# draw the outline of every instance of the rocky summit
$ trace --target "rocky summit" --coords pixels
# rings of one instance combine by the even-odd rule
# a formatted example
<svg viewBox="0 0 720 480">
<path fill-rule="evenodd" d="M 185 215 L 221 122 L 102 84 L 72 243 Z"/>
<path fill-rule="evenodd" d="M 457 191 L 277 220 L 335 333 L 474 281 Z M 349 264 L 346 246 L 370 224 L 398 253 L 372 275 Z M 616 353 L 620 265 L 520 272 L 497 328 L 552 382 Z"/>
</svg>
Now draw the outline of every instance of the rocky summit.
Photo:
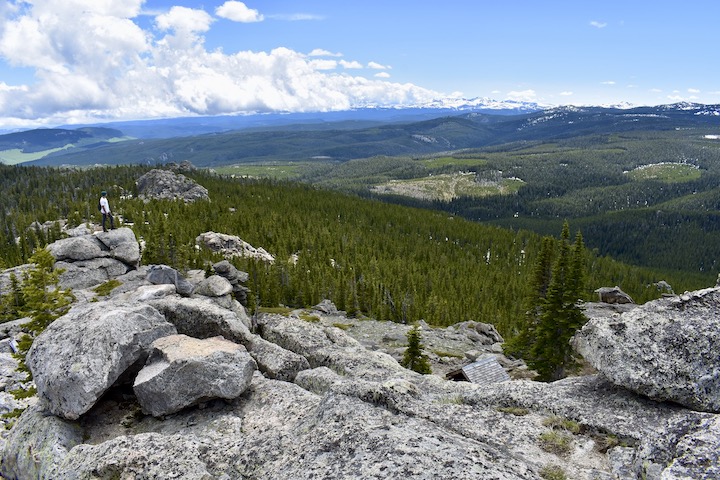
<svg viewBox="0 0 720 480">
<path fill-rule="evenodd" d="M 147 199 L 166 199 L 179 200 L 190 203 L 197 201 L 208 200 L 208 193 L 207 189 L 191 179 L 180 173 L 176 173 L 170 170 L 154 169 L 143 175 L 137 181 L 137 185 L 140 198 Z M 188 163 L 183 163 L 186 169 L 193 169 L 192 165 Z"/>
<path fill-rule="evenodd" d="M 105 271 L 120 284 L 104 296 L 91 289 L 106 279 L 104 275 L 80 284 L 70 276 L 63 279 L 78 299 L 73 308 L 36 338 L 27 360 L 38 394 L 20 404 L 7 393 L 24 383 L 10 354 L 13 342 L 21 336 L 23 320 L 0 325 L 1 410 L 28 407 L 3 436 L 1 474 L 5 479 L 417 479 L 568 479 L 595 480 L 720 478 L 720 417 L 717 413 L 718 339 L 717 311 L 720 291 L 712 289 L 670 297 L 646 304 L 588 304 L 585 310 L 592 319 L 572 342 L 601 373 L 544 383 L 527 380 L 525 365 L 502 355 L 502 339 L 491 325 L 471 321 L 439 330 L 422 324 L 421 334 L 434 374 L 421 375 L 400 366 L 409 326 L 348 317 L 327 301 L 312 309 L 249 316 L 236 294 L 246 275 L 218 263 L 216 279 L 193 271 L 184 276 L 166 266 L 141 266 L 132 255 L 110 253 L 115 249 L 131 252 L 128 232 L 111 233 L 128 241 L 103 241 L 99 234 L 50 246 L 58 262 L 74 263 L 122 257 L 123 269 Z M 448 374 L 475 360 L 493 357 L 515 380 L 476 383 L 447 381 Z"/>
</svg>

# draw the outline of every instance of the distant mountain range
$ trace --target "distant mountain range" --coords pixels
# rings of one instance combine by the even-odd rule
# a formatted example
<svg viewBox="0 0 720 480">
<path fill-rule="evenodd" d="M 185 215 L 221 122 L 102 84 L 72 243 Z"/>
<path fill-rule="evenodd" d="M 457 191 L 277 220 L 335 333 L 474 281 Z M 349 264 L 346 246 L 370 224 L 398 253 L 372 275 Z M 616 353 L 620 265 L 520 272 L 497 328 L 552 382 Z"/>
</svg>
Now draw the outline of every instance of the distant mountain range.
<svg viewBox="0 0 720 480">
<path fill-rule="evenodd" d="M 296 161 L 322 159 L 341 161 L 378 155 L 420 155 L 467 148 L 476 148 L 507 143 L 636 130 L 707 129 L 706 134 L 720 134 L 720 106 L 685 103 L 647 107 L 559 107 L 540 109 L 538 105 L 519 102 L 494 102 L 487 99 L 476 99 L 451 105 L 444 101 L 420 108 L 369 108 L 339 112 L 280 114 L 187 118 L 109 123 L 101 127 L 93 126 L 53 129 L 39 129 L 0 135 L 0 160 L 6 151 L 13 150 L 16 158 L 12 163 L 31 163 L 40 165 L 79 165 L 141 163 L 151 164 L 188 160 L 199 166 L 213 166 L 268 160 Z M 31 162 L 17 161 L 18 150 L 20 155 L 32 152 L 36 155 Z M 44 151 L 48 154 L 38 159 L 37 154 Z"/>
<path fill-rule="evenodd" d="M 305 125 L 310 128 L 337 128 L 348 129 L 387 123 L 420 121 L 465 112 L 471 112 L 504 115 L 514 115 L 538 111 L 548 107 L 536 103 L 507 100 L 501 101 L 480 97 L 471 99 L 461 99 L 447 98 L 434 100 L 422 105 L 402 105 L 389 107 L 377 105 L 368 105 L 362 108 L 339 111 L 299 113 L 270 113 L 205 117 L 183 117 L 163 119 L 111 122 L 102 125 L 122 130 L 126 135 L 138 138 L 165 138 L 223 132 L 253 128 L 258 129 L 268 129 L 289 126 Z M 75 125 L 61 128 L 79 128 Z M 86 127 L 95 125 L 81 125 Z"/>
</svg>

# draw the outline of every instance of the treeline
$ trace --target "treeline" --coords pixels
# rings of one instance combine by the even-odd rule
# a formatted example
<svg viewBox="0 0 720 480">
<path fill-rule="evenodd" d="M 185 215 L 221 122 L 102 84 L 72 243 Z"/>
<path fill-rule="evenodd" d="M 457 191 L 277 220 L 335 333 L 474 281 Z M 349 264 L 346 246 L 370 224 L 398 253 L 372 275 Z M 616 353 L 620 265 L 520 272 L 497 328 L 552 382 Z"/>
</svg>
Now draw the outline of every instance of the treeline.
<svg viewBox="0 0 720 480">
<path fill-rule="evenodd" d="M 180 269 L 203 268 L 220 257 L 194 245 L 196 236 L 207 231 L 236 235 L 256 247 L 262 247 L 277 258 L 271 265 L 256 260 L 236 258 L 232 262 L 240 269 L 249 273 L 250 305 L 306 307 L 328 298 L 350 314 L 408 323 L 421 319 L 439 327 L 469 320 L 492 323 L 506 336 L 514 335 L 524 314 L 522 303 L 528 292 L 529 275 L 538 255 L 540 236 L 525 230 L 513 230 L 474 223 L 446 213 L 372 201 L 303 184 L 259 180 L 222 178 L 201 170 L 188 174 L 208 189 L 211 200 L 188 204 L 167 200 L 146 202 L 137 198 L 135 182 L 149 167 L 113 167 L 79 171 L 1 166 L 0 177 L 3 189 L 0 240 L 0 261 L 7 267 L 26 262 L 33 249 L 57 238 L 60 231 L 31 228 L 31 223 L 65 218 L 72 227 L 86 221 L 100 222 L 96 203 L 101 190 L 107 190 L 114 212 L 132 227 L 145 246 L 143 264 L 164 263 Z M 679 290 L 706 287 L 708 277 L 653 271 L 632 267 L 589 252 L 586 259 L 587 286 L 581 297 L 591 300 L 595 287 L 619 285 L 639 302 L 660 296 L 653 283 L 663 279 Z"/>
</svg>

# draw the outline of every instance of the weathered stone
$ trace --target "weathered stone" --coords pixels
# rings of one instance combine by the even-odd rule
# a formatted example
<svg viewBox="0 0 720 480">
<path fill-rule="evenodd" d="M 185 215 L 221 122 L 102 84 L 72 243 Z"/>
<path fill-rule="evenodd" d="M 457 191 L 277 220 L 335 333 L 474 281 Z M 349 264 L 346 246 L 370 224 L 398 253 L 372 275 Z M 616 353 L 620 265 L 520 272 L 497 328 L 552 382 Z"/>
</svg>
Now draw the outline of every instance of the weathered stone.
<svg viewBox="0 0 720 480">
<path fill-rule="evenodd" d="M 713 478 L 718 475 L 718 416 L 686 409 L 675 403 L 654 401 L 611 383 L 601 375 L 570 378 L 552 383 L 512 381 L 489 385 L 445 381 L 437 375 L 421 375 L 403 368 L 391 356 L 366 349 L 363 345 L 402 352 L 408 326 L 313 312 L 313 323 L 292 316 L 260 315 L 257 320 L 264 339 L 250 333 L 239 314 L 207 297 L 186 298 L 170 295 L 158 300 L 148 300 L 190 335 L 211 336 L 227 332 L 245 345 L 265 376 L 255 371 L 246 392 L 232 400 L 208 400 L 199 408 L 186 408 L 162 419 L 142 415 L 137 404 L 118 387 L 108 392 L 81 419 L 85 443 L 60 453 L 44 471 L 47 479 L 144 478 L 266 478 L 299 480 L 325 478 L 493 478 L 499 480 L 536 480 L 546 465 L 558 465 L 572 480 L 664 479 Z M 439 330 L 423 325 L 423 341 L 427 349 L 480 355 L 497 345 L 493 333 L 468 322 Z M 539 438 L 567 419 L 578 423 L 578 432 L 571 435 L 567 453 L 559 455 L 544 451 Z M 118 290 L 124 290 L 105 305 L 132 304 L 151 288 L 138 282 L 134 271 Z M 599 313 L 610 322 L 641 306 L 627 304 L 606 304 L 585 310 Z M 36 431 L 22 441 L 31 446 L 46 432 Z M 680 310 L 697 311 L 691 293 Z M 447 362 L 445 355 L 438 357 L 432 368 Z M 195 387 L 191 379 L 175 383 Z M 497 354 L 502 365 L 514 363 Z M 705 296 L 696 303 L 713 304 Z M 622 446 L 604 450 L 619 441 Z M 208 381 L 215 374 L 200 375 Z"/>
<path fill-rule="evenodd" d="M 220 253 L 227 257 L 237 256 L 253 258 L 270 263 L 275 261 L 274 257 L 261 248 L 256 248 L 243 240 L 236 236 L 213 232 L 206 232 L 197 236 L 195 241 L 197 245 L 203 246 L 214 252 Z"/>
<path fill-rule="evenodd" d="M 111 250 L 110 256 L 132 267 L 138 267 L 141 257 L 140 252 L 139 243 L 135 242 L 128 242 L 119 245 Z"/>
<path fill-rule="evenodd" d="M 691 479 L 720 479 L 720 416 L 706 419 L 694 429 L 682 437 L 675 447 L 674 457 L 671 462 L 662 472 L 662 479 L 672 480 Z"/>
<path fill-rule="evenodd" d="M 33 373 L 39 396 L 49 401 L 49 408 L 54 414 L 69 419 L 76 419 L 91 408 L 107 389 L 113 385 L 123 373 L 135 364 L 145 360 L 151 343 L 158 338 L 176 333 L 175 327 L 166 321 L 158 311 L 148 305 L 124 307 L 103 303 L 87 304 L 73 309 L 67 314 L 51 323 L 43 333 L 36 338 L 27 356 L 27 364 Z"/>
<path fill-rule="evenodd" d="M 25 317 L 14 320 L 6 322 L 0 323 L 0 338 L 3 338 L 19 334 L 22 329 L 22 325 L 32 320 L 28 317 Z"/>
<path fill-rule="evenodd" d="M 313 309 L 328 315 L 337 315 L 339 312 L 335 304 L 331 300 L 325 299 L 317 305 L 313 307 Z"/>
<path fill-rule="evenodd" d="M 30 407 L 22 414 L 8 436 L 6 446 L 2 454 L 2 462 L 0 468 L 1 478 L 12 479 L 53 479 L 55 470 L 71 449 L 83 441 L 82 431 L 76 424 L 59 418 L 49 413 L 41 403 Z"/>
<path fill-rule="evenodd" d="M 212 480 L 222 478 L 210 473 L 206 464 L 207 446 L 196 438 L 184 434 L 166 435 L 155 433 L 145 433 L 132 436 L 122 436 L 114 438 L 98 445 L 84 444 L 73 448 L 51 478 L 57 480 L 130 479 Z"/>
<path fill-rule="evenodd" d="M 181 200 L 187 203 L 191 203 L 200 200 L 206 200 L 209 198 L 207 189 L 193 180 L 188 178 L 181 174 L 177 174 L 168 170 L 154 169 L 140 177 L 136 182 L 140 198 L 147 199 L 176 199 Z"/>
<path fill-rule="evenodd" d="M 233 287 L 229 281 L 221 276 L 217 275 L 211 275 L 210 277 L 206 278 L 196 285 L 194 292 L 196 294 L 211 297 L 220 297 L 230 295 L 233 291 Z"/>
<path fill-rule="evenodd" d="M 172 335 L 154 341 L 152 345 L 153 350 L 149 357 L 145 366 L 137 375 L 133 388 L 143 411 L 157 417 L 174 413 L 183 409 L 215 398 L 232 399 L 241 395 L 247 388 L 257 367 L 256 363 L 242 346 L 219 337 L 200 340 L 183 335 Z"/>
<path fill-rule="evenodd" d="M 63 261 L 59 261 L 55 263 L 55 268 L 65 270 L 60 276 L 59 281 L 62 288 L 80 289 L 93 287 L 111 279 L 122 275 L 128 272 L 129 266 L 120 261 L 110 258 L 95 258 L 90 260 L 76 261 L 71 263 Z"/>
<path fill-rule="evenodd" d="M 56 260 L 66 260 L 70 261 L 89 260 L 97 258 L 109 256 L 108 251 L 103 249 L 103 244 L 93 235 L 78 237 L 71 237 L 58 240 L 48 245 L 47 248 Z"/>
<path fill-rule="evenodd" d="M 574 337 L 573 344 L 577 351 L 591 364 L 614 383 L 654 399 L 672 401 L 700 411 L 720 412 L 720 364 L 716 347 L 720 344 L 720 288 L 712 288 L 686 294 L 680 297 L 662 298 L 613 317 L 605 316 L 591 319 Z"/>
<path fill-rule="evenodd" d="M 400 366 L 397 361 L 385 353 L 368 351 L 355 340 L 338 328 L 330 327 L 319 327 L 300 319 L 275 315 L 261 315 L 258 319 L 261 336 L 267 340 L 277 344 L 286 349 L 306 357 L 311 367 L 326 366 L 340 373 L 351 375 L 358 378 L 373 379 L 385 379 L 393 375 L 403 376 L 409 371 Z"/>
<path fill-rule="evenodd" d="M 159 285 L 154 285 L 142 286 L 138 288 L 129 295 L 122 296 L 123 299 L 130 300 L 137 302 L 146 302 L 152 300 L 156 300 L 176 294 L 176 289 L 174 285 L 170 284 L 163 284 Z"/>
<path fill-rule="evenodd" d="M 479 322 L 475 322 L 475 328 L 477 332 L 484 336 L 489 338 L 492 342 L 490 343 L 503 343 L 504 341 L 503 337 L 498 332 L 494 325 Z"/>
<path fill-rule="evenodd" d="M 293 381 L 298 373 L 303 370 L 309 369 L 310 365 L 305 357 L 287 350 L 256 335 L 251 335 L 245 344 L 248 350 L 257 363 L 259 370 L 269 378 L 286 381 Z"/>
<path fill-rule="evenodd" d="M 147 302 L 162 313 L 168 321 L 176 326 L 178 333 L 201 339 L 220 336 L 237 343 L 245 344 L 251 333 L 241 318 L 234 312 L 218 306 L 210 299 L 201 297 L 191 298 L 166 297 L 162 299 Z"/>
<path fill-rule="evenodd" d="M 177 293 L 183 296 L 190 296 L 195 286 L 189 282 L 176 270 L 166 265 L 154 265 L 150 267 L 147 276 L 147 280 L 154 284 L 170 284 L 175 285 Z"/>
<path fill-rule="evenodd" d="M 32 264 L 25 264 L 7 269 L 0 272 L 0 294 L 5 294 L 10 290 L 11 286 L 11 277 L 14 276 L 18 283 L 22 282 L 23 276 L 28 270 L 32 269 L 36 265 Z"/>
<path fill-rule="evenodd" d="M 69 237 L 78 237 L 87 235 L 91 235 L 94 231 L 92 229 L 88 228 L 87 224 L 82 224 L 76 227 L 66 229 L 65 232 Z"/>
<path fill-rule="evenodd" d="M 595 293 L 598 293 L 599 301 L 602 302 L 612 304 L 622 304 L 635 303 L 630 296 L 621 290 L 620 287 L 616 286 L 614 287 L 602 287 L 595 290 Z"/>
<path fill-rule="evenodd" d="M 132 230 L 128 228 L 121 228 L 107 232 L 99 232 L 95 235 L 83 235 L 62 239 L 48 245 L 48 249 L 56 259 L 55 267 L 65 271 L 60 277 L 60 285 L 64 288 L 71 288 L 80 289 L 92 287 L 108 280 L 125 274 L 130 270 L 138 267 L 140 256 L 139 245 Z"/>
<path fill-rule="evenodd" d="M 23 383 L 27 381 L 27 372 L 22 372 L 17 370 L 17 363 L 16 359 L 12 357 L 13 353 L 17 353 L 10 347 L 10 341 L 15 339 L 7 339 L 2 341 L 3 351 L 0 351 L 0 391 L 10 391 L 18 387 Z M 8 412 L 12 409 L 8 409 L 1 412 L 3 414 Z M 13 348 L 17 348 L 16 342 Z"/>
<path fill-rule="evenodd" d="M 223 260 L 218 262 L 213 265 L 213 269 L 215 273 L 227 279 L 230 283 L 234 285 L 238 283 L 238 282 L 243 283 L 247 282 L 249 278 L 249 274 L 245 272 L 239 270 L 227 260 Z"/>
<path fill-rule="evenodd" d="M 106 249 L 112 251 L 121 246 L 128 244 L 133 244 L 137 246 L 138 244 L 136 237 L 132 229 L 125 227 L 115 229 L 104 232 L 98 232 L 93 236 L 103 244 Z"/>
</svg>

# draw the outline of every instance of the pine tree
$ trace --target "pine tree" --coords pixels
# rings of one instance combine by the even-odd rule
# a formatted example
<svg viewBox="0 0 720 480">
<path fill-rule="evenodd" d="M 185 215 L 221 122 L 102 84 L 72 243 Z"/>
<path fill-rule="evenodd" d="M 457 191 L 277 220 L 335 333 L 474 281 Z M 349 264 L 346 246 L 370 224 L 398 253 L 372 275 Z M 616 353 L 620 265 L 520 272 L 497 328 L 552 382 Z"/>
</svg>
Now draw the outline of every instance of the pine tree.
<svg viewBox="0 0 720 480">
<path fill-rule="evenodd" d="M 54 258 L 47 249 L 40 249 L 30 258 L 30 262 L 35 264 L 35 267 L 28 271 L 22 286 L 22 290 L 25 304 L 23 309 L 26 314 L 31 317 L 31 321 L 23 325 L 34 334 L 39 334 L 55 319 L 67 313 L 74 298 L 70 290 L 60 290 L 59 285 L 59 278 L 62 270 L 54 269 Z"/>
<path fill-rule="evenodd" d="M 533 289 L 529 303 L 535 306 L 529 313 L 523 329 L 518 336 L 507 343 L 506 351 L 525 359 L 529 366 L 538 372 L 540 381 L 553 381 L 564 377 L 575 364 L 569 341 L 572 336 L 587 320 L 578 305 L 584 289 L 584 245 L 579 231 L 572 248 L 569 243 L 569 224 L 565 222 L 561 235 L 547 287 L 542 287 L 548 279 L 543 273 L 547 267 L 548 259 L 546 250 L 539 256 L 534 279 Z"/>
<path fill-rule="evenodd" d="M 530 291 L 525 302 L 525 317 L 516 336 L 510 339 L 503 347 L 506 354 L 522 358 L 527 358 L 530 350 L 536 341 L 536 329 L 539 322 L 543 306 L 552 275 L 552 268 L 556 245 L 556 240 L 552 237 L 543 237 L 537 261 L 534 267 L 530 283 Z"/>
<path fill-rule="evenodd" d="M 421 334 L 417 325 L 414 325 L 407 333 L 408 346 L 405 351 L 401 363 L 401 365 L 418 373 L 425 374 L 431 374 L 431 368 L 427 356 L 422 353 L 424 347 L 421 342 Z"/>
<path fill-rule="evenodd" d="M 20 313 L 24 316 L 28 316 L 32 319 L 21 326 L 28 332 L 18 343 L 18 352 L 13 355 L 19 362 L 19 370 L 28 373 L 30 379 L 30 372 L 25 363 L 25 358 L 34 339 L 47 328 L 50 323 L 66 313 L 75 299 L 70 290 L 62 290 L 58 287 L 61 270 L 54 269 L 54 259 L 47 249 L 37 251 L 29 260 L 36 265 L 26 273 L 21 287 L 24 304 Z"/>
<path fill-rule="evenodd" d="M 10 284 L 9 291 L 0 298 L 0 322 L 5 322 L 19 318 L 21 312 L 25 304 L 25 302 L 22 290 L 22 286 L 15 273 L 10 273 Z"/>
</svg>

